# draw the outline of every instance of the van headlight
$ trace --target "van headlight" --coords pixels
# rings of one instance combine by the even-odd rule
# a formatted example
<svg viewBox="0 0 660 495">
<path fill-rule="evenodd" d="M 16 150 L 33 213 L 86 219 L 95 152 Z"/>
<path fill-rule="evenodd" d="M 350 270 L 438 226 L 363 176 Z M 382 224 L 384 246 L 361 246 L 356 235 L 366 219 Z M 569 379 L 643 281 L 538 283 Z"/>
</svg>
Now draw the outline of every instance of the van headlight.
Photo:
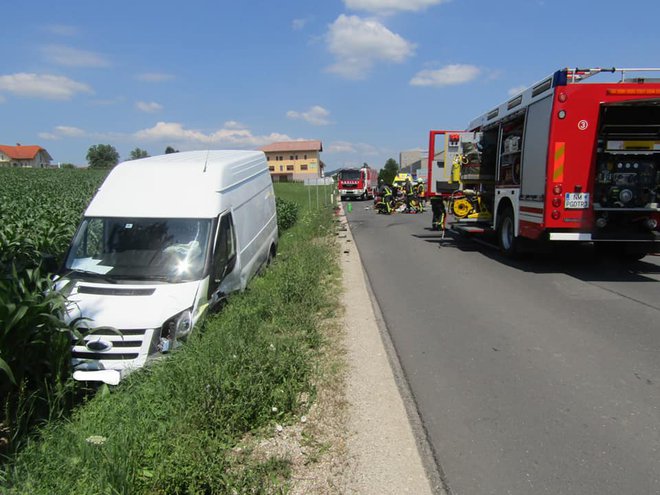
<svg viewBox="0 0 660 495">
<path fill-rule="evenodd" d="M 179 339 L 187 337 L 191 331 L 193 326 L 191 309 L 187 309 L 176 315 L 168 319 L 162 326 L 161 337 L 173 340 L 174 338 Z"/>
</svg>

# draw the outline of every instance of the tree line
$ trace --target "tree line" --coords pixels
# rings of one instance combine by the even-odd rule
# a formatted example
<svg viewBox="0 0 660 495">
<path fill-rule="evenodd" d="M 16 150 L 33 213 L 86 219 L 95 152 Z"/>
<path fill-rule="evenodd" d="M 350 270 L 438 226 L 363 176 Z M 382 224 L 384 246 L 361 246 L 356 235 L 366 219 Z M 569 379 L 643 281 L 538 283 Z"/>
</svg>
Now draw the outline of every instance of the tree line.
<svg viewBox="0 0 660 495">
<path fill-rule="evenodd" d="M 99 144 L 89 147 L 86 157 L 88 164 L 90 168 L 113 168 L 120 160 L 120 155 L 114 146 L 107 144 Z M 129 160 L 132 160 L 149 157 L 150 156 L 148 152 L 136 146 L 136 148 L 130 152 Z M 171 146 L 167 146 L 164 153 L 166 154 L 175 153 L 179 151 Z"/>
<path fill-rule="evenodd" d="M 379 182 L 381 181 L 387 184 L 392 184 L 395 178 L 399 171 L 399 166 L 396 160 L 389 158 L 386 162 L 384 166 L 379 172 L 379 177 L 378 175 Z"/>
<path fill-rule="evenodd" d="M 86 158 L 90 168 L 113 168 L 120 160 L 120 155 L 114 146 L 107 144 L 98 144 L 90 147 L 87 153 Z M 399 170 L 399 166 L 396 160 L 389 158 L 379 173 L 378 180 L 388 184 L 392 183 Z M 130 152 L 129 160 L 144 158 L 151 156 L 146 150 L 137 147 Z M 167 146 L 164 152 L 165 154 L 176 153 L 180 151 L 171 146 Z M 368 166 L 365 162 L 363 166 Z"/>
</svg>

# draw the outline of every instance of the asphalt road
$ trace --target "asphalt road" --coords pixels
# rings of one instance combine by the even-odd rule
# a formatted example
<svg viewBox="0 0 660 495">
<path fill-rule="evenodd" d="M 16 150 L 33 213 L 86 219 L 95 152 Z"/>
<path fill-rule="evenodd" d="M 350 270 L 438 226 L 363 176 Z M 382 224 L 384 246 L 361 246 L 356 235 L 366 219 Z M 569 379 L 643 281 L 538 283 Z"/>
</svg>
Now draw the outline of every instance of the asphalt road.
<svg viewBox="0 0 660 495">
<path fill-rule="evenodd" d="M 445 238 L 430 230 L 431 214 L 379 216 L 366 203 L 352 202 L 353 211 L 347 213 L 354 238 L 425 429 L 450 494 L 660 494 L 660 257 L 650 256 L 629 266 L 593 256 L 593 250 L 572 246 L 550 255 L 533 255 L 515 263 L 501 257 L 496 250 L 468 239 Z"/>
</svg>

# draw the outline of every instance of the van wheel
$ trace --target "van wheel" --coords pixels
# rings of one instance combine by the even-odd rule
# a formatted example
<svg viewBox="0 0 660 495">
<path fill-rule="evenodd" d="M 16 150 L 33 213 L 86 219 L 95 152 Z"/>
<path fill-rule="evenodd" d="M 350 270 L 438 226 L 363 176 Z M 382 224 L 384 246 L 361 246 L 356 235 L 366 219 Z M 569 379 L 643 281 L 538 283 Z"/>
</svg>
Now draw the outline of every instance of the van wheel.
<svg viewBox="0 0 660 495">
<path fill-rule="evenodd" d="M 258 271 L 258 276 L 263 276 L 268 268 L 272 263 L 275 257 L 276 251 L 275 245 L 271 245 L 271 247 L 269 250 L 267 257 L 265 261 L 260 267 Z"/>
<path fill-rule="evenodd" d="M 271 265 L 274 260 L 276 256 L 276 249 L 275 245 L 271 245 L 270 249 L 269 250 L 269 254 L 268 256 L 266 265 L 269 266 Z"/>
<path fill-rule="evenodd" d="M 497 229 L 498 242 L 501 252 L 506 256 L 512 258 L 516 257 L 519 253 L 519 242 L 515 235 L 515 228 L 513 212 L 509 206 L 503 210 L 498 222 Z"/>
</svg>

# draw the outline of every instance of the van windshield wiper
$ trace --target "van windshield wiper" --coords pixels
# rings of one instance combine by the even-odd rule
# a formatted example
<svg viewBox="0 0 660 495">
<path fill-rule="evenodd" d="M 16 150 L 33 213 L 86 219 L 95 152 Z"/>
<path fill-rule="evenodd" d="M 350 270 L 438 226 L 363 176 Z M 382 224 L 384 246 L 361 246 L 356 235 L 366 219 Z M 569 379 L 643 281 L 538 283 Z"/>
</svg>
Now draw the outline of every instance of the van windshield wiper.
<svg viewBox="0 0 660 495">
<path fill-rule="evenodd" d="M 100 273 L 86 270 L 76 269 L 72 269 L 61 277 L 65 278 L 74 273 L 82 274 L 82 275 L 100 279 L 104 281 L 112 284 L 116 284 L 117 280 L 113 277 L 108 276 Z"/>
<path fill-rule="evenodd" d="M 172 283 L 174 279 L 172 277 L 161 275 L 116 275 L 113 277 L 117 280 L 128 280 L 151 281 L 162 281 Z"/>
</svg>

